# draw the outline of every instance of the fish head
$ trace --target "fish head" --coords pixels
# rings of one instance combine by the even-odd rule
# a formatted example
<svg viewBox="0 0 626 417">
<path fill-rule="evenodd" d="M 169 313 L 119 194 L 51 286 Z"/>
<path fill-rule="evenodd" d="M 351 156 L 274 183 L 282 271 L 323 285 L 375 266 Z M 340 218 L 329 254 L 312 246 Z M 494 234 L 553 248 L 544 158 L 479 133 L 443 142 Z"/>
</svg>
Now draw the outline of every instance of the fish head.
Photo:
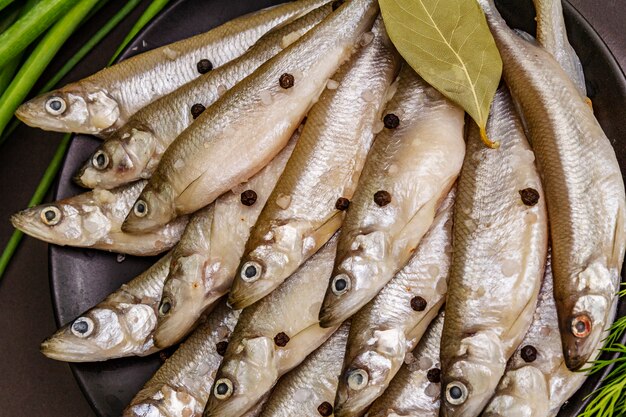
<svg viewBox="0 0 626 417">
<path fill-rule="evenodd" d="M 578 292 L 569 294 L 562 304 L 567 306 L 571 314 L 563 316 L 559 315 L 559 324 L 565 361 L 568 368 L 573 371 L 580 369 L 598 349 L 608 321 L 615 307 L 614 297 L 618 290 L 619 271 L 608 269 L 604 261 L 592 262 L 572 280 L 577 284 Z"/>
<path fill-rule="evenodd" d="M 241 415 L 252 407 L 268 392 L 278 379 L 277 360 L 274 341 L 270 338 L 261 336 L 249 339 L 244 339 L 237 344 L 229 343 L 224 360 L 218 372 L 204 413 L 204 417 L 220 417 L 228 415 Z"/>
<path fill-rule="evenodd" d="M 372 231 L 374 232 L 358 234 L 354 239 L 350 239 L 348 251 L 338 248 L 336 262 L 320 312 L 319 318 L 321 327 L 330 327 L 340 323 L 357 312 L 379 292 L 389 279 L 393 277 L 393 272 L 386 271 L 385 262 L 390 247 L 386 234 L 381 231 Z"/>
<path fill-rule="evenodd" d="M 169 347 L 183 338 L 198 320 L 206 307 L 206 298 L 207 290 L 203 273 L 205 257 L 198 254 L 192 254 L 188 256 L 173 257 L 169 274 L 165 281 L 161 299 L 158 309 L 158 325 L 154 337 L 156 346 L 160 348 Z"/>
<path fill-rule="evenodd" d="M 201 415 L 204 404 L 188 393 L 185 387 L 174 388 L 166 383 L 160 386 L 158 385 L 143 389 L 134 399 L 141 398 L 139 402 L 130 404 L 125 410 L 122 417 L 159 417 L 182 416 L 197 416 Z"/>
<path fill-rule="evenodd" d="M 271 226 L 265 233 L 258 233 L 263 236 L 259 239 L 252 237 L 248 243 L 246 254 L 243 256 L 229 295 L 229 304 L 236 309 L 244 308 L 264 297 L 277 287 L 296 270 L 308 255 L 304 253 L 306 242 L 303 231 L 295 221 L 288 224 Z"/>
<path fill-rule="evenodd" d="M 143 304 L 131 304 L 121 303 L 115 308 L 94 308 L 60 329 L 53 335 L 41 344 L 41 353 L 53 359 L 71 362 L 81 362 L 98 361 L 140 353 L 147 349 L 146 344 L 150 345 L 150 336 L 156 325 L 156 314 L 150 306 Z"/>
<path fill-rule="evenodd" d="M 21 105 L 15 113 L 20 120 L 30 126 L 52 131 L 91 134 L 100 134 L 112 129 L 118 124 L 120 117 L 120 107 L 115 99 L 106 91 L 96 86 L 83 83 L 75 83 L 37 97 Z"/>
<path fill-rule="evenodd" d="M 17 213 L 10 218 L 14 227 L 33 237 L 53 244 L 79 246 L 91 246 L 108 234 L 112 227 L 111 221 L 101 208 L 90 204 L 81 204 L 79 200 L 72 203 L 57 202 L 50 204 L 46 204 L 30 208 Z"/>
<path fill-rule="evenodd" d="M 504 373 L 507 360 L 502 344 L 498 336 L 490 331 L 481 331 L 466 337 L 459 342 L 459 346 L 454 358 L 442 367 L 442 398 L 441 405 L 442 415 L 447 417 L 454 416 L 479 415 L 494 393 L 498 383 Z"/>
<path fill-rule="evenodd" d="M 546 379 L 541 370 L 533 366 L 524 366 L 520 368 L 508 371 L 502 378 L 499 384 L 497 393 L 493 396 L 488 405 L 482 414 L 483 417 L 523 417 L 544 416 L 551 415 L 550 410 L 551 400 L 550 395 L 552 390 L 548 387 Z"/>
<path fill-rule="evenodd" d="M 83 165 L 73 180 L 78 184 L 87 188 L 103 188 L 110 189 L 146 176 L 146 169 L 154 152 L 154 135 L 146 129 L 132 128 L 125 126 L 114 134 L 101 144 Z"/>
<path fill-rule="evenodd" d="M 337 417 L 362 415 L 373 402 L 377 398 L 384 392 L 404 361 L 406 350 L 406 341 L 402 332 L 395 329 L 390 330 L 374 331 L 361 349 L 344 366 L 344 371 L 339 379 L 334 414 Z"/>
<path fill-rule="evenodd" d="M 176 212 L 173 199 L 168 191 L 170 190 L 169 184 L 163 184 L 160 190 L 153 190 L 149 182 L 146 187 L 135 202 L 123 223 L 121 228 L 123 232 L 130 233 L 142 233 L 152 231 L 166 224 L 176 216 Z"/>
</svg>

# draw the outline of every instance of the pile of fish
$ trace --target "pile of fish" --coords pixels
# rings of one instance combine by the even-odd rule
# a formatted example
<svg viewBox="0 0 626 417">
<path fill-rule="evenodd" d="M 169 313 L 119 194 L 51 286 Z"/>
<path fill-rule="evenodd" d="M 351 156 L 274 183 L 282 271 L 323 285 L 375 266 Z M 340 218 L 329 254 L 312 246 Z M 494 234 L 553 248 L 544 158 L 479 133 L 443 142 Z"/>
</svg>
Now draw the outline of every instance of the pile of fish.
<svg viewBox="0 0 626 417">
<path fill-rule="evenodd" d="M 185 340 L 127 407 L 124 416 L 474 416 L 553 416 L 586 379 L 578 370 L 596 357 L 606 330 L 613 320 L 626 240 L 624 185 L 614 151 L 587 102 L 581 65 L 566 38 L 560 0 L 535 0 L 538 17 L 538 40 L 509 29 L 490 0 L 479 0 L 502 56 L 504 81 L 494 96 L 486 134 L 501 144 L 496 150 L 483 145 L 478 127 L 454 104 L 420 78 L 400 57 L 388 37 L 375 0 L 297 0 L 232 20 L 208 32 L 139 55 L 24 104 L 16 114 L 29 125 L 56 131 L 90 133 L 104 140 L 76 176 L 76 182 L 93 191 L 15 214 L 13 224 L 25 233 L 54 244 L 94 248 L 132 255 L 167 253 L 158 262 L 46 340 L 40 348 L 47 357 L 70 362 L 100 361 L 132 355 L 145 356 Z"/>
</svg>

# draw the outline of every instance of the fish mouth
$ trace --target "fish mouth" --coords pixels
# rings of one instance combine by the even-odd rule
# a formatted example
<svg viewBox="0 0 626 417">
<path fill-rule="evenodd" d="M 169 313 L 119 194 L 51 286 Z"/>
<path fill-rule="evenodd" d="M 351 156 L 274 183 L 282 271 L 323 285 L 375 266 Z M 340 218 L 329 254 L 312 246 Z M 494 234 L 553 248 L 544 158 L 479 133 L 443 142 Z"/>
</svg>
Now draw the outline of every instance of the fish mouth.
<svg viewBox="0 0 626 417">
<path fill-rule="evenodd" d="M 41 353 L 47 357 L 58 361 L 71 362 L 84 362 L 99 361 L 107 359 L 106 357 L 101 357 L 97 350 L 83 344 L 77 343 L 72 341 L 66 340 L 63 337 L 53 336 L 41 342 L 40 349 Z"/>
<path fill-rule="evenodd" d="M 255 282 L 250 285 L 246 283 L 242 283 L 238 279 L 234 282 L 228 297 L 228 305 L 235 310 L 239 310 L 249 306 L 260 300 L 272 292 L 277 286 L 266 278 L 261 278 L 260 280 Z"/>
<path fill-rule="evenodd" d="M 46 242 L 51 243 L 51 238 L 47 235 L 45 231 L 40 228 L 38 223 L 36 219 L 32 215 L 32 209 L 28 209 L 21 212 L 14 214 L 10 217 L 10 221 L 15 228 L 28 235 L 35 238 Z"/>
</svg>

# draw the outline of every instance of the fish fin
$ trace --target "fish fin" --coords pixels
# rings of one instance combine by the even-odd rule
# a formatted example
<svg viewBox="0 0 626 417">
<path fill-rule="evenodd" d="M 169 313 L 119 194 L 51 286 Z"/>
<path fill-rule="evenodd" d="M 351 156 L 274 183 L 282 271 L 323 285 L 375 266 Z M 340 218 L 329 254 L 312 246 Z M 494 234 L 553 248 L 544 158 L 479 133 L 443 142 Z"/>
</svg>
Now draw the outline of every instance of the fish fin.
<svg viewBox="0 0 626 417">
<path fill-rule="evenodd" d="M 288 343 L 285 348 L 279 349 L 277 354 L 280 356 L 279 365 L 279 374 L 283 374 L 300 364 L 305 357 L 315 350 L 329 338 L 337 329 L 339 325 L 328 328 L 321 328 L 318 323 L 315 323 L 290 338 Z"/>
<path fill-rule="evenodd" d="M 539 45 L 535 37 L 534 37 L 530 34 L 529 33 L 519 29 L 513 29 L 517 36 L 532 44 L 536 46 L 540 46 Z"/>
<path fill-rule="evenodd" d="M 406 333 L 406 338 L 408 342 L 412 345 L 406 350 L 412 351 L 419 342 L 431 323 L 439 313 L 439 309 L 440 310 L 445 301 L 445 297 L 442 296 L 439 300 L 434 303 L 430 308 L 419 320 L 412 328 L 408 329 Z"/>
<path fill-rule="evenodd" d="M 314 239 L 315 243 L 315 247 L 310 255 L 314 253 L 322 246 L 331 239 L 331 238 L 335 233 L 341 226 L 343 220 L 344 212 L 336 212 L 328 218 L 320 225 L 311 232 L 310 236 Z"/>
</svg>

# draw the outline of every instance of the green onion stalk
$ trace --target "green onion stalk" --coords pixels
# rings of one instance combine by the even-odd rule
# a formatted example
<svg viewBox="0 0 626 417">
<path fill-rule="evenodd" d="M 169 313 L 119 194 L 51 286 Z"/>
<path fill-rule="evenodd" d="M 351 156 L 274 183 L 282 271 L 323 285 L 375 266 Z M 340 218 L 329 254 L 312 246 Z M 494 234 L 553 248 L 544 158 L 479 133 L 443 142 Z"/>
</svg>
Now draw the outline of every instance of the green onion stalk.
<svg viewBox="0 0 626 417">
<path fill-rule="evenodd" d="M 0 35 L 0 62 L 6 62 L 15 57 L 51 26 L 76 3 L 75 0 L 41 0 L 36 7 L 31 9 Z M 81 1 L 73 10 L 85 3 Z M 69 27 L 72 22 L 65 22 Z"/>
<path fill-rule="evenodd" d="M 22 58 L 23 50 L 19 54 L 7 62 L 5 64 L 0 70 L 0 96 L 2 95 L 10 83 L 17 70 Z M 28 0 L 24 6 L 20 9 L 16 9 L 15 12 L 8 16 L 6 21 L 4 23 L 10 26 L 13 22 L 26 14 L 37 4 L 39 0 Z"/>
</svg>

